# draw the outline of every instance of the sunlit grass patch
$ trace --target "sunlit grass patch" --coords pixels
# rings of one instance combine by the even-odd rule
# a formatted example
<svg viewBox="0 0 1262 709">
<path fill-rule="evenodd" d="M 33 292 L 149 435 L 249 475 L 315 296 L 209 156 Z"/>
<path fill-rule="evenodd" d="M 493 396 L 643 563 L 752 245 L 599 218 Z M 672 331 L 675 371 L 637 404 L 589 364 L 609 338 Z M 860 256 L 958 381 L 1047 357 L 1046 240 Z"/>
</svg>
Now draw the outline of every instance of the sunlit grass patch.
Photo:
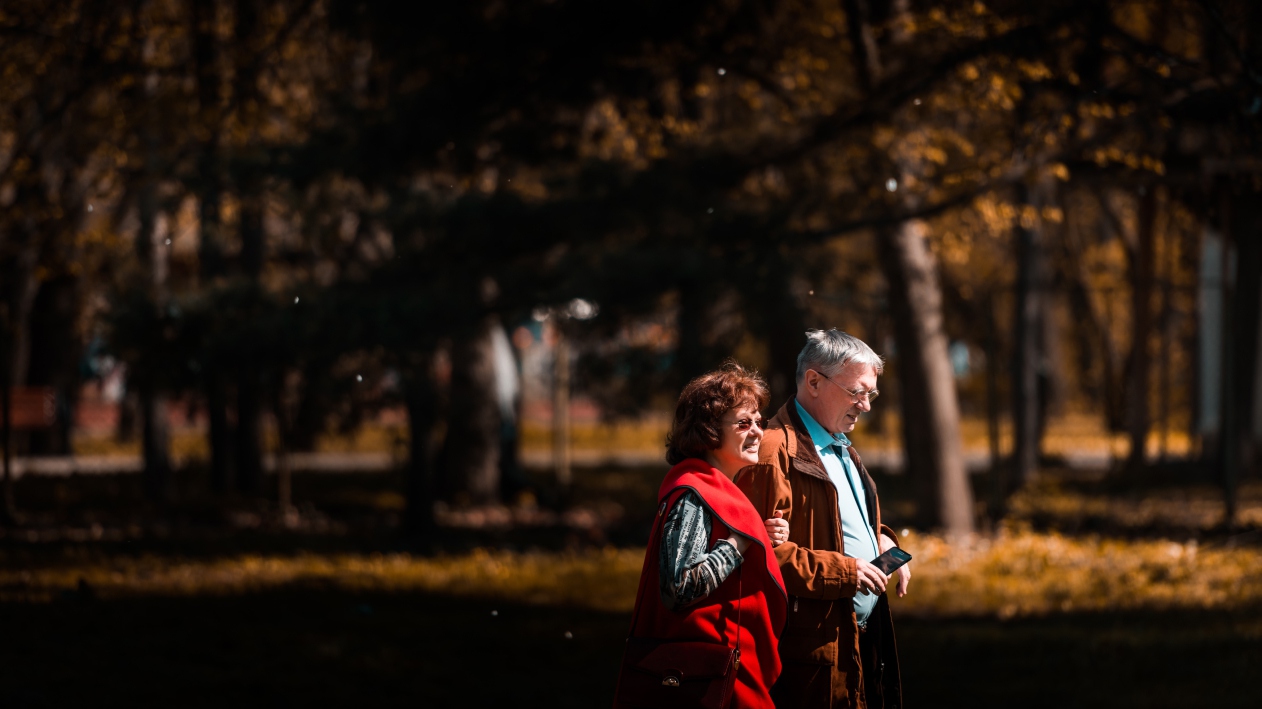
<svg viewBox="0 0 1262 709">
<path fill-rule="evenodd" d="M 928 616 L 991 615 L 1009 617 L 1075 611 L 1202 609 L 1228 609 L 1259 605 L 1262 600 L 1262 550 L 1255 548 L 1201 548 L 1196 542 L 1178 543 L 1169 540 L 1135 541 L 1090 537 L 1078 538 L 1052 533 L 1011 532 L 954 544 L 933 536 L 915 535 L 904 542 L 916 557 L 912 589 L 907 598 L 894 600 L 895 611 Z"/>
<path fill-rule="evenodd" d="M 1220 488 L 1207 484 L 1151 489 L 1144 490 L 1141 494 L 1105 494 L 1077 491 L 1047 476 L 1015 494 L 1009 502 L 1009 511 L 1013 518 L 1033 521 L 1063 530 L 1079 528 L 1129 530 L 1153 529 L 1182 530 L 1195 534 L 1206 533 L 1220 528 L 1224 520 L 1224 505 Z M 1248 482 L 1238 488 L 1235 524 L 1242 529 L 1262 529 L 1262 483 Z"/>
<path fill-rule="evenodd" d="M 479 550 L 463 555 L 416 557 L 406 554 L 353 554 L 274 556 L 246 555 L 209 560 L 184 560 L 152 556 L 139 558 L 121 557 L 32 569 L 0 571 L 0 601 L 22 600 L 39 602 L 77 595 L 110 598 L 159 595 L 175 596 L 243 594 L 284 587 L 331 587 L 348 591 L 429 592 L 478 597 L 501 598 L 515 602 L 546 605 L 572 605 L 607 610 L 631 608 L 643 557 L 642 551 L 606 549 L 574 553 L 521 553 Z"/>
<path fill-rule="evenodd" d="M 287 587 L 332 588 L 347 591 L 436 593 L 539 605 L 568 606 L 627 612 L 633 604 L 643 557 L 642 549 L 594 549 L 576 552 L 521 552 L 476 550 L 467 554 L 420 558 L 406 554 L 302 554 L 291 556 L 243 555 L 210 560 L 117 557 L 24 570 L 8 568 L 0 572 L 0 601 L 44 601 L 84 595 L 105 598 L 245 594 Z M 1084 538 L 1028 532 L 1008 532 L 954 544 L 932 535 L 909 534 L 904 543 L 915 556 L 911 594 L 892 601 L 895 613 L 931 617 L 974 616 L 1008 617 L 1109 610 L 1229 609 L 1262 606 L 1262 549 L 1201 548 L 1195 543 Z"/>
</svg>

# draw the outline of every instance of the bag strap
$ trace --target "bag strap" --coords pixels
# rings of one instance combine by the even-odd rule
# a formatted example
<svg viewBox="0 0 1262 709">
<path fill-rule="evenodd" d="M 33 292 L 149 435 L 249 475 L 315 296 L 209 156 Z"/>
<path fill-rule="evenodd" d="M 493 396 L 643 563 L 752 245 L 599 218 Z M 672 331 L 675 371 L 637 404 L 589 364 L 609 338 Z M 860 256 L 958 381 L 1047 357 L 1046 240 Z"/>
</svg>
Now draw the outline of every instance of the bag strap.
<svg viewBox="0 0 1262 709">
<path fill-rule="evenodd" d="M 737 610 L 736 641 L 736 664 L 739 665 L 741 654 L 740 650 L 741 636 L 741 606 L 743 598 L 743 570 L 745 566 L 745 560 L 742 554 L 742 562 L 738 569 L 738 589 Z"/>
</svg>

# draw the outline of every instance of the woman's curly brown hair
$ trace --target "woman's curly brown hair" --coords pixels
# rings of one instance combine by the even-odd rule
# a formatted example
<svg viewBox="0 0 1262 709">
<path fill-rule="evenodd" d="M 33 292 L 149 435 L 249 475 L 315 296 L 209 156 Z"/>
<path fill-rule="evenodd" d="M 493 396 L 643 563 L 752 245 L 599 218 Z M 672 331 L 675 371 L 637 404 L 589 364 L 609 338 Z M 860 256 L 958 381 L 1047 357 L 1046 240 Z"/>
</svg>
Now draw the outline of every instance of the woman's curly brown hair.
<svg viewBox="0 0 1262 709">
<path fill-rule="evenodd" d="M 729 411 L 748 404 L 761 411 L 770 402 L 766 383 L 756 371 L 748 370 L 731 360 L 717 370 L 695 378 L 684 387 L 676 406 L 672 427 L 666 438 L 667 462 L 674 465 L 688 458 L 703 458 L 706 453 L 717 448 L 722 440 L 722 418 Z"/>
</svg>

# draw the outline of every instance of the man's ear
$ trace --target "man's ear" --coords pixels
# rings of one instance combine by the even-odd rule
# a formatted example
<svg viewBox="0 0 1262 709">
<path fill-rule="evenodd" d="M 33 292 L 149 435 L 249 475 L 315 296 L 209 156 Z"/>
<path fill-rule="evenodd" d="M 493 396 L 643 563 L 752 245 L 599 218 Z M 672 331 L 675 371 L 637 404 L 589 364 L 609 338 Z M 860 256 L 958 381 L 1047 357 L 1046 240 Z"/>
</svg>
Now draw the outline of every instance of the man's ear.
<svg viewBox="0 0 1262 709">
<path fill-rule="evenodd" d="M 813 370 L 808 370 L 805 376 L 804 380 L 807 390 L 813 398 L 818 396 L 819 388 L 820 375 Z"/>
</svg>

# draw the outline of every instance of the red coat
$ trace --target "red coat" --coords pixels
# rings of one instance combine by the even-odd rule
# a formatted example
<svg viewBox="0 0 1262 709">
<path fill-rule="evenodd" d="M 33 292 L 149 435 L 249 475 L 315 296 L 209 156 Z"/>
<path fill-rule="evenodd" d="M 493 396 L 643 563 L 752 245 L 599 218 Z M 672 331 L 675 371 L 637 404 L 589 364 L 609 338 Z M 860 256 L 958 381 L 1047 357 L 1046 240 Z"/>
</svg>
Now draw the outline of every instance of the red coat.
<svg viewBox="0 0 1262 709">
<path fill-rule="evenodd" d="M 781 670 L 777 641 L 786 619 L 787 597 L 777 561 L 763 523 L 753 505 L 728 477 L 701 459 L 688 459 L 671 468 L 659 490 L 659 510 L 645 558 L 637 599 L 637 614 L 631 630 L 632 637 L 712 641 L 736 648 L 738 631 L 741 655 L 731 707 L 742 709 L 774 709 L 769 692 Z M 699 495 L 712 518 L 711 544 L 730 535 L 729 528 L 753 540 L 747 548 L 742 563 L 714 592 L 686 609 L 668 611 L 661 601 L 659 579 L 659 546 L 666 516 L 679 497 L 690 490 Z M 740 627 L 736 630 L 738 594 Z"/>
</svg>

